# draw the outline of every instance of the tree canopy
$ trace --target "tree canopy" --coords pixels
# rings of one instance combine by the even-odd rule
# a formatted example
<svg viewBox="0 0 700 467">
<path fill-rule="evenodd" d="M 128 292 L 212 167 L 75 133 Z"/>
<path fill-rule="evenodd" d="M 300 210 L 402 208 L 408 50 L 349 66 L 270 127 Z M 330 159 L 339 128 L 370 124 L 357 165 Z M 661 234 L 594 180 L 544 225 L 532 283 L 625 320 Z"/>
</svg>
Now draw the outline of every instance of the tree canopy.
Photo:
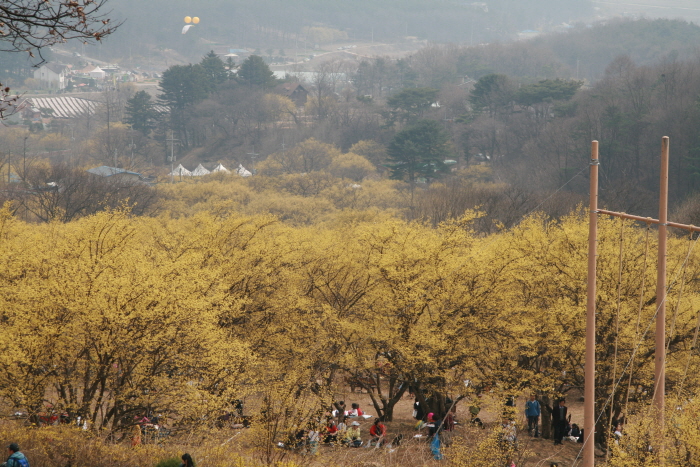
<svg viewBox="0 0 700 467">
<path fill-rule="evenodd" d="M 448 137 L 440 123 L 433 120 L 419 120 L 419 121 L 397 133 L 389 145 L 387 152 L 392 178 L 405 180 L 413 183 L 420 177 L 433 178 L 447 170 L 444 162 L 451 154 Z"/>
<path fill-rule="evenodd" d="M 145 91 L 138 91 L 132 98 L 127 101 L 125 110 L 126 114 L 124 122 L 130 125 L 134 129 L 146 135 L 156 127 L 156 121 L 159 115 L 155 109 L 150 95 Z"/>
<path fill-rule="evenodd" d="M 548 100 L 570 100 L 584 83 L 580 81 L 570 81 L 559 79 L 554 80 L 542 80 L 537 83 L 520 87 L 517 92 L 515 98 L 518 103 L 528 106 Z"/>
<path fill-rule="evenodd" d="M 263 59 L 263 58 L 257 55 L 252 55 L 242 62 L 238 70 L 237 76 L 238 80 L 241 84 L 250 86 L 271 87 L 278 81 L 274 78 L 274 74 L 270 69 Z"/>
<path fill-rule="evenodd" d="M 439 91 L 436 89 L 424 87 L 412 88 L 405 89 L 387 99 L 387 105 L 390 109 L 390 121 L 412 122 L 423 117 L 425 111 L 429 109 L 432 105 L 437 103 L 437 98 Z"/>
</svg>

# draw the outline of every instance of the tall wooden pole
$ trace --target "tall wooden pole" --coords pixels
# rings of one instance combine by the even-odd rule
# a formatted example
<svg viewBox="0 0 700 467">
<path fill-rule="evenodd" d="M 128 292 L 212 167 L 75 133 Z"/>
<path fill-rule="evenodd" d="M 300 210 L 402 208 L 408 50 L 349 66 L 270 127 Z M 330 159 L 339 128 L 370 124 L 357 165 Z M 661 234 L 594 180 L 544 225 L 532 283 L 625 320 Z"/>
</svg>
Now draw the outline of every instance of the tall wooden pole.
<svg viewBox="0 0 700 467">
<path fill-rule="evenodd" d="M 655 381 L 654 402 L 660 435 L 659 458 L 662 464 L 664 453 L 663 439 L 665 420 L 664 412 L 665 404 L 665 366 L 666 354 L 665 345 L 666 338 L 665 334 L 666 304 L 666 272 L 667 238 L 668 186 L 669 146 L 669 137 L 665 136 L 662 139 L 660 187 L 659 201 L 658 250 L 656 303 L 657 307 L 655 351 Z"/>
<path fill-rule="evenodd" d="M 598 153 L 598 141 L 592 141 L 591 147 L 590 174 L 590 196 L 589 229 L 588 273 L 587 284 L 586 346 L 585 365 L 584 412 L 584 442 L 583 451 L 584 467 L 594 467 L 595 423 L 595 368 L 596 296 L 596 271 L 597 249 L 598 171 L 599 166 Z"/>
</svg>

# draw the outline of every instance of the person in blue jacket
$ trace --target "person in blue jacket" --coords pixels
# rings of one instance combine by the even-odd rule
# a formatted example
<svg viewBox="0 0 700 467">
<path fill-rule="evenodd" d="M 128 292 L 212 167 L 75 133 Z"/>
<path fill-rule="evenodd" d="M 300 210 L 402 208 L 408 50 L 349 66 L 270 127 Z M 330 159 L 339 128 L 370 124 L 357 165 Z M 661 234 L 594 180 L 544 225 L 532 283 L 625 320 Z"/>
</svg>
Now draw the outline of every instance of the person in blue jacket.
<svg viewBox="0 0 700 467">
<path fill-rule="evenodd" d="M 21 452 L 19 447 L 17 443 L 12 443 L 7 447 L 9 456 L 6 462 L 2 463 L 0 467 L 29 467 L 29 463 L 25 455 Z"/>
<path fill-rule="evenodd" d="M 539 430 L 538 426 L 539 418 L 541 414 L 541 407 L 534 394 L 531 394 L 530 399 L 526 402 L 525 409 L 525 413 L 527 417 L 528 423 L 528 432 L 532 435 L 534 430 L 534 437 L 539 437 Z"/>
</svg>

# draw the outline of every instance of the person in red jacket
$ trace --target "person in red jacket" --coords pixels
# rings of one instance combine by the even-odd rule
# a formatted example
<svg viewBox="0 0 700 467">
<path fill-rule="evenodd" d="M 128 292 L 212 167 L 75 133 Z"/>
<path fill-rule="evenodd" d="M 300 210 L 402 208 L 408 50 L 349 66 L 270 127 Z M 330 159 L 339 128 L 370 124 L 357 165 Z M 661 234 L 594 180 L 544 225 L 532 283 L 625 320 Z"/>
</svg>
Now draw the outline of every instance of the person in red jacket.
<svg viewBox="0 0 700 467">
<path fill-rule="evenodd" d="M 328 424 L 325 429 L 324 443 L 329 444 L 337 442 L 338 431 L 338 427 L 336 426 L 335 422 L 331 420 Z"/>
<path fill-rule="evenodd" d="M 370 435 L 371 437 L 369 442 L 367 445 L 368 447 L 374 444 L 379 447 L 384 441 L 386 433 L 386 426 L 381 422 L 378 417 L 374 422 L 374 423 L 370 429 Z"/>
</svg>

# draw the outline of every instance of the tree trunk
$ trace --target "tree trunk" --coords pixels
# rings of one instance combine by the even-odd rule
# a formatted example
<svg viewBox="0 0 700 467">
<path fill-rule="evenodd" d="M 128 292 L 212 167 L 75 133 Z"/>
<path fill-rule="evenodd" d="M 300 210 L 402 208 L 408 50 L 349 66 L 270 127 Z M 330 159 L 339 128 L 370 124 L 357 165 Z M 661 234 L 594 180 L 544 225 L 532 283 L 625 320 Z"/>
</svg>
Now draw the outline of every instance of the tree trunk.
<svg viewBox="0 0 700 467">
<path fill-rule="evenodd" d="M 542 438 L 548 439 L 552 439 L 552 435 L 551 406 L 552 406 L 551 401 L 549 397 L 544 395 L 540 398 L 541 408 L 541 434 Z"/>
</svg>

